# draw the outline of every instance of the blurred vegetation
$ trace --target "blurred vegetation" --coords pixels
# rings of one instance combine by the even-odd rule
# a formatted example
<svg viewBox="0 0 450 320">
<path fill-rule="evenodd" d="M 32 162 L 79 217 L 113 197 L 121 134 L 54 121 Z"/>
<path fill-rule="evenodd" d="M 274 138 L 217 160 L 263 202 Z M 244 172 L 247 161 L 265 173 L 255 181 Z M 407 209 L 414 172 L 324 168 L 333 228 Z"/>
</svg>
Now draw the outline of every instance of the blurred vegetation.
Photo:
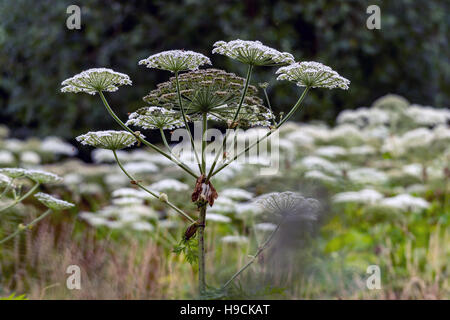
<svg viewBox="0 0 450 320">
<path fill-rule="evenodd" d="M 375 98 L 389 92 L 400 94 L 418 103 L 443 107 L 450 94 L 448 36 L 450 20 L 447 15 L 450 5 L 449 1 L 328 1 L 324 0 L 282 1 L 228 0 L 219 2 L 194 0 L 176 1 L 116 1 L 96 0 L 88 1 L 16 0 L 0 2 L 0 120 L 14 130 L 14 135 L 20 137 L 32 135 L 57 135 L 70 138 L 88 129 L 115 128 L 110 118 L 105 117 L 105 112 L 98 99 L 85 95 L 64 95 L 60 93 L 60 82 L 84 69 L 101 66 L 108 67 L 130 75 L 135 85 L 110 95 L 111 104 L 124 116 L 144 104 L 141 99 L 159 82 L 167 79 L 168 74 L 144 69 L 136 64 L 139 60 L 162 50 L 181 48 L 194 50 L 211 56 L 212 45 L 216 40 L 257 39 L 270 46 L 293 53 L 298 60 L 316 60 L 331 66 L 352 82 L 349 92 L 325 91 L 314 91 L 307 100 L 305 109 L 298 117 L 331 121 L 340 110 L 369 104 Z M 288 109 L 298 95 L 298 88 L 290 84 L 275 83 L 274 68 L 258 68 L 252 82 L 269 81 L 274 105 L 279 111 Z M 66 9 L 71 3 L 81 6 L 82 30 L 69 30 L 65 27 L 67 16 Z M 381 30 L 367 30 L 366 25 L 366 7 L 372 3 L 381 6 Z M 212 56 L 214 66 L 245 75 L 245 66 L 221 56 Z"/>
</svg>

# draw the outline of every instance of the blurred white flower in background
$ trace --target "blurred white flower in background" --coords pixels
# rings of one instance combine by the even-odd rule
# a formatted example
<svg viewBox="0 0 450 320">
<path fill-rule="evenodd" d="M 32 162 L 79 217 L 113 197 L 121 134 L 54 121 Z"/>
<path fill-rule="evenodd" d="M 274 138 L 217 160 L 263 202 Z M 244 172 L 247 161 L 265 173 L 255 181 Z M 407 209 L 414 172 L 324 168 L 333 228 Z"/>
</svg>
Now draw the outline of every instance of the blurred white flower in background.
<svg viewBox="0 0 450 320">
<path fill-rule="evenodd" d="M 7 150 L 0 150 L 0 164 L 3 165 L 9 165 L 14 163 L 15 162 L 15 158 L 12 152 L 11 152 Z"/>
<path fill-rule="evenodd" d="M 386 173 L 383 172 L 374 168 L 357 168 L 351 170 L 347 172 L 348 177 L 352 182 L 360 184 L 381 184 L 386 183 L 389 179 Z"/>
<path fill-rule="evenodd" d="M 250 192 L 244 189 L 236 188 L 229 188 L 221 191 L 220 194 L 221 197 L 226 197 L 235 200 L 239 201 L 244 200 L 248 200 L 252 199 L 254 195 Z"/>
<path fill-rule="evenodd" d="M 189 190 L 189 186 L 186 184 L 179 181 L 175 179 L 163 179 L 159 181 L 150 185 L 148 188 L 153 191 L 159 192 L 168 191 L 184 191 Z"/>
<path fill-rule="evenodd" d="M 213 222 L 226 223 L 230 223 L 231 221 L 232 220 L 228 217 L 220 214 L 212 213 L 207 213 L 206 217 L 206 221 Z"/>
<path fill-rule="evenodd" d="M 47 136 L 49 137 L 44 138 L 40 146 L 40 150 L 47 153 L 58 154 L 65 155 L 71 157 L 77 154 L 79 152 L 78 151 L 75 147 L 59 138 L 60 137 L 51 136 Z"/>
<path fill-rule="evenodd" d="M 361 203 L 368 204 L 372 204 L 384 198 L 382 194 L 375 190 L 371 189 L 364 189 L 359 191 L 355 191 L 343 192 L 335 194 L 332 201 L 336 203 L 347 202 Z"/>
<path fill-rule="evenodd" d="M 154 173 L 159 171 L 158 167 L 154 164 L 149 162 L 129 162 L 124 164 L 124 166 L 125 170 L 132 174 L 143 173 Z"/>
<path fill-rule="evenodd" d="M 412 211 L 418 211 L 426 209 L 430 206 L 429 202 L 421 198 L 412 196 L 408 194 L 401 194 L 396 196 L 384 199 L 379 202 L 380 205 L 391 207 L 405 211 L 411 210 Z"/>
<path fill-rule="evenodd" d="M 230 236 L 225 236 L 221 238 L 221 240 L 223 243 L 232 244 L 245 244 L 249 242 L 249 240 L 246 236 L 234 235 L 228 235 Z"/>
<path fill-rule="evenodd" d="M 37 153 L 33 151 L 25 151 L 20 154 L 20 162 L 22 162 L 24 164 L 30 164 L 34 165 L 42 163 L 41 162 L 41 158 L 38 153 Z"/>
</svg>

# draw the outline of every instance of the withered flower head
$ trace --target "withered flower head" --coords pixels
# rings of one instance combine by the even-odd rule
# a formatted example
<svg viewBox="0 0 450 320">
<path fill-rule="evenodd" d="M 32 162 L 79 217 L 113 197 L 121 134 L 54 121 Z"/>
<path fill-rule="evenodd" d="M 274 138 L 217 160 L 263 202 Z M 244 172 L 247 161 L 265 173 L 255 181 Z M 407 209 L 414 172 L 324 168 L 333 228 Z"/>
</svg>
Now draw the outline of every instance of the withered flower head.
<svg viewBox="0 0 450 320">
<path fill-rule="evenodd" d="M 198 228 L 200 226 L 198 222 L 197 221 L 189 225 L 184 234 L 184 241 L 188 241 L 193 237 L 195 236 Z"/>
<path fill-rule="evenodd" d="M 192 194 L 192 202 L 196 203 L 200 205 L 207 203 L 212 207 L 216 198 L 217 200 L 218 194 L 211 182 L 209 180 L 206 184 L 206 178 L 204 174 L 200 176 L 199 176 L 196 183 L 194 190 Z"/>
</svg>

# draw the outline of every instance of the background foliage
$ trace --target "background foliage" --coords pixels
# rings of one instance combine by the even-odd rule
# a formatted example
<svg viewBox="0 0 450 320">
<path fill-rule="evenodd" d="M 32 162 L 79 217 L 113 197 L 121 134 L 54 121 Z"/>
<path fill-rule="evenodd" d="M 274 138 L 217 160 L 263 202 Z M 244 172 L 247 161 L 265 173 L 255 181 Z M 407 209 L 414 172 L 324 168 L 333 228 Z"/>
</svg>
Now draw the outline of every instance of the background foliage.
<svg viewBox="0 0 450 320">
<path fill-rule="evenodd" d="M 293 53 L 298 60 L 316 60 L 327 64 L 352 81 L 350 92 L 343 92 L 318 90 L 309 96 L 304 112 L 298 115 L 304 119 L 320 119 L 331 121 L 341 109 L 367 105 L 377 97 L 390 92 L 400 94 L 417 103 L 445 107 L 450 94 L 448 36 L 450 21 L 446 15 L 450 8 L 449 1 L 329 1 L 323 0 L 285 1 L 228 0 L 219 2 L 194 0 L 176 1 L 116 1 L 96 0 L 88 1 L 16 0 L 0 2 L 0 109 L 1 121 L 13 129 L 16 137 L 53 134 L 70 138 L 90 128 L 114 128 L 111 118 L 106 118 L 98 100 L 84 95 L 64 95 L 59 92 L 61 81 L 86 68 L 104 66 L 129 74 L 134 83 L 133 87 L 121 89 L 120 94 L 110 94 L 111 104 L 124 115 L 143 105 L 141 98 L 159 82 L 167 79 L 167 74 L 147 70 L 137 65 L 138 60 L 163 50 L 178 48 L 192 49 L 211 56 L 212 45 L 216 40 L 257 39 L 270 46 Z M 287 110 L 297 97 L 296 87 L 289 84 L 274 83 L 273 68 L 259 68 L 252 81 L 271 81 L 272 104 L 279 110 Z M 66 9 L 69 4 L 78 4 L 82 10 L 82 30 L 68 30 L 65 25 L 67 17 Z M 366 7 L 371 4 L 378 4 L 381 8 L 382 30 L 367 30 L 366 25 Z M 236 62 L 221 56 L 212 56 L 214 65 L 243 75 L 246 70 Z"/>
</svg>

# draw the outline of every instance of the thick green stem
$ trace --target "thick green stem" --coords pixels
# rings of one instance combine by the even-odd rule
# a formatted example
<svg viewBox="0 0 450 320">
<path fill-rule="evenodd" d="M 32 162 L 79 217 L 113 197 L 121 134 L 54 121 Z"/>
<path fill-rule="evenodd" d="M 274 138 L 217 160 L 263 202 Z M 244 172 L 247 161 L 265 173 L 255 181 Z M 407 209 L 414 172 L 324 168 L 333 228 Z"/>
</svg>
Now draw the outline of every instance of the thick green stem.
<svg viewBox="0 0 450 320">
<path fill-rule="evenodd" d="M 198 226 L 199 224 L 198 231 L 198 256 L 199 254 L 198 263 L 198 276 L 200 296 L 204 293 L 206 288 L 205 271 L 205 249 L 204 232 L 206 217 L 207 204 L 206 204 L 200 208 L 200 213 L 198 221 Z"/>
<path fill-rule="evenodd" d="M 226 167 L 234 161 L 240 156 L 246 153 L 247 151 L 256 146 L 262 141 L 269 137 L 269 136 L 277 130 L 287 121 L 288 121 L 297 110 L 300 106 L 309 89 L 307 86 L 303 92 L 301 96 L 293 107 L 287 115 L 276 125 L 274 129 L 270 130 L 267 134 L 246 148 L 241 152 L 234 156 L 232 160 L 226 163 L 220 167 L 212 173 L 211 177 L 215 175 Z"/>
<path fill-rule="evenodd" d="M 168 154 L 155 145 L 154 145 L 135 133 L 135 132 L 124 124 L 114 112 L 109 105 L 102 92 L 100 91 L 99 90 L 99 94 L 104 105 L 109 113 L 120 126 L 125 130 L 131 133 L 142 143 L 161 154 L 170 160 L 173 161 L 172 157 Z M 197 175 L 188 167 L 185 164 L 181 163 L 173 162 L 175 163 L 181 168 L 192 176 L 196 178 L 197 178 Z"/>
<path fill-rule="evenodd" d="M 40 183 L 36 183 L 28 192 L 18 199 L 12 202 L 12 203 L 1 209 L 0 208 L 0 212 L 2 212 L 13 207 L 30 196 L 30 195 L 34 193 L 35 190 L 39 187 Z"/>
<path fill-rule="evenodd" d="M 266 241 L 258 248 L 256 252 L 253 256 L 251 260 L 240 269 L 222 286 L 222 290 L 229 286 L 234 280 L 252 264 L 254 263 L 254 262 L 263 251 L 265 249 L 266 249 L 269 244 L 279 229 L 284 220 L 282 220 L 272 232 Z"/>
<path fill-rule="evenodd" d="M 201 173 L 203 173 L 198 154 L 195 147 L 195 143 L 191 132 L 188 123 L 185 112 L 182 102 L 180 87 L 179 85 L 178 72 L 175 72 L 176 83 L 177 93 L 179 103 L 181 111 L 184 124 L 189 136 L 192 148 L 198 164 Z"/>
<path fill-rule="evenodd" d="M 115 150 L 113 150 L 113 152 L 115 159 L 117 163 L 120 168 L 130 180 L 131 181 L 140 188 L 142 189 L 154 197 L 158 199 L 159 199 L 163 202 L 164 202 L 170 207 L 178 213 L 180 214 L 191 222 L 195 222 L 196 221 L 183 211 L 167 200 L 161 200 L 160 196 L 145 187 L 141 184 L 131 175 L 127 172 L 123 166 L 118 158 L 117 154 Z"/>
<path fill-rule="evenodd" d="M 201 153 L 202 159 L 202 171 L 205 172 L 206 172 L 206 156 L 205 154 L 207 142 L 207 114 L 205 113 L 203 114 L 202 133 L 202 155 Z"/>
<path fill-rule="evenodd" d="M 53 212 L 51 211 L 53 210 L 49 209 L 41 215 L 40 216 L 29 223 L 25 225 L 20 225 L 18 229 L 13 233 L 6 237 L 0 241 L 0 244 L 2 244 L 13 238 L 19 234 L 23 231 L 30 228 L 37 223 L 43 219 L 51 213 Z"/>
</svg>

